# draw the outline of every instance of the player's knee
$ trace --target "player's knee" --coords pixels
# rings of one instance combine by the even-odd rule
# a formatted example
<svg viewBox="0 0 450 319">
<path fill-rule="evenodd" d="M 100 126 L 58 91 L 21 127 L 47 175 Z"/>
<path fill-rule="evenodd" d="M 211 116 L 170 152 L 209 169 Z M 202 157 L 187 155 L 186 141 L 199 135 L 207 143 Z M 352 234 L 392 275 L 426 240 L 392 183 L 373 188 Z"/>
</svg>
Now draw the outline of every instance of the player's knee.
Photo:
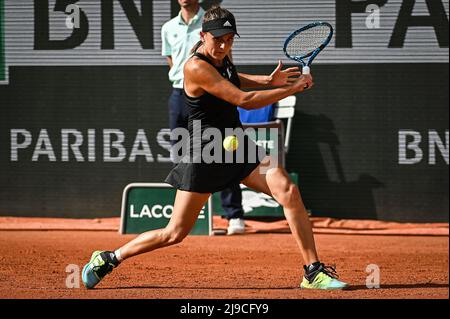
<svg viewBox="0 0 450 319">
<path fill-rule="evenodd" d="M 289 187 L 289 203 L 292 204 L 297 205 L 301 200 L 300 192 L 297 186 L 293 183 L 291 183 Z"/>
<path fill-rule="evenodd" d="M 274 190 L 273 193 L 274 198 L 276 199 L 278 203 L 284 207 L 290 207 L 297 204 L 300 200 L 300 194 L 297 186 L 291 182 L 290 182 L 285 185 Z"/>
<path fill-rule="evenodd" d="M 172 245 L 177 244 L 182 242 L 187 235 L 183 230 L 179 229 L 166 229 L 165 232 L 164 238 L 164 242 L 169 245 Z"/>
<path fill-rule="evenodd" d="M 174 231 L 170 237 L 169 243 L 172 244 L 176 244 L 180 243 L 186 238 L 187 234 L 185 232 L 181 231 Z"/>
</svg>

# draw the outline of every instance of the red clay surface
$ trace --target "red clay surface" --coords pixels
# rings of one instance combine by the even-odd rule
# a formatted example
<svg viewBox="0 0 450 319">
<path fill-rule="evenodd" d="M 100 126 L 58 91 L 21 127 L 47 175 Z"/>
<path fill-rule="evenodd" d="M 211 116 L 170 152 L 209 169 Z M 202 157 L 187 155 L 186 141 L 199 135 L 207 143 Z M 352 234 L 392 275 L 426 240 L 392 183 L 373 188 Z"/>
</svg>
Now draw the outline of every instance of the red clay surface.
<svg viewBox="0 0 450 319">
<path fill-rule="evenodd" d="M 373 220 L 355 220 L 337 219 L 321 217 L 309 217 L 315 234 L 337 234 L 370 235 L 414 235 L 437 236 L 449 236 L 449 223 L 403 223 Z M 118 231 L 120 227 L 120 218 L 73 219 L 63 218 L 17 217 L 0 217 L 0 230 L 55 230 L 68 231 L 73 230 L 114 231 Z M 246 233 L 290 233 L 290 229 L 286 219 L 269 222 L 268 221 L 246 220 Z M 228 222 L 219 216 L 214 216 L 213 221 L 214 229 L 221 229 L 226 230 Z"/>
<path fill-rule="evenodd" d="M 0 298 L 166 298 L 185 299 L 208 298 L 217 299 L 230 298 L 269 299 L 336 298 L 380 298 L 384 299 L 411 298 L 449 298 L 449 244 L 447 236 L 388 236 L 315 234 L 316 241 L 322 261 L 326 263 L 336 263 L 341 279 L 352 284 L 352 289 L 348 291 L 306 291 L 297 289 L 302 273 L 302 261 L 294 240 L 290 234 L 250 234 L 239 236 L 191 236 L 178 245 L 159 250 L 127 260 L 93 290 L 86 290 L 81 283 L 80 288 L 66 288 L 66 268 L 70 263 L 81 267 L 87 262 L 93 250 L 110 250 L 118 247 L 131 239 L 134 235 L 124 236 L 112 231 L 30 231 L 2 230 L 0 234 Z M 370 263 L 380 266 L 381 289 L 366 289 L 366 268 Z"/>
</svg>

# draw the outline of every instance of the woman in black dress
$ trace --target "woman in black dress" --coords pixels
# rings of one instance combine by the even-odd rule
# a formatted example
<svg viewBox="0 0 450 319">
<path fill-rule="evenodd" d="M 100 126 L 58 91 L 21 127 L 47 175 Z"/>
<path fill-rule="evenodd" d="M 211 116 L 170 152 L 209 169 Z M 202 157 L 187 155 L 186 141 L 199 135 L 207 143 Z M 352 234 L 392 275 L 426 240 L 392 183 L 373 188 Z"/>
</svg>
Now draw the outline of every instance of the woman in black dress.
<svg viewBox="0 0 450 319">
<path fill-rule="evenodd" d="M 282 167 L 270 164 L 275 162 L 269 155 L 261 161 L 250 161 L 247 153 L 240 162 L 227 163 L 219 162 L 207 163 L 201 158 L 204 147 L 208 144 L 219 141 L 205 140 L 195 141 L 193 134 L 195 123 L 199 123 L 201 132 L 213 128 L 220 131 L 224 138 L 227 128 L 234 129 L 241 127 L 237 106 L 247 109 L 256 109 L 276 102 L 288 96 L 309 89 L 314 85 L 311 75 L 302 75 L 297 68 L 282 69 L 281 61 L 271 76 L 259 76 L 237 73 L 230 57 L 230 53 L 237 30 L 234 16 L 228 11 L 219 7 L 214 7 L 205 13 L 200 43 L 193 49 L 193 55 L 186 63 L 184 69 L 184 91 L 185 99 L 190 111 L 189 122 L 189 131 L 190 139 L 187 145 L 189 152 L 168 175 L 166 182 L 178 189 L 171 219 L 166 228 L 147 232 L 142 234 L 115 251 L 95 251 L 83 270 L 82 278 L 86 288 L 92 288 L 108 273 L 122 261 L 128 258 L 160 248 L 180 243 L 189 233 L 197 219 L 200 211 L 212 193 L 219 191 L 236 182 L 240 182 L 255 190 L 272 196 L 283 208 L 292 233 L 300 249 L 305 265 L 305 274 L 300 285 L 302 288 L 321 289 L 345 289 L 347 284 L 338 280 L 334 268 L 320 262 L 317 254 L 311 225 L 299 191 Z M 239 146 L 246 150 L 254 149 L 258 152 L 264 151 L 254 145 L 246 136 Z M 246 92 L 240 88 L 267 88 L 263 90 Z"/>
</svg>

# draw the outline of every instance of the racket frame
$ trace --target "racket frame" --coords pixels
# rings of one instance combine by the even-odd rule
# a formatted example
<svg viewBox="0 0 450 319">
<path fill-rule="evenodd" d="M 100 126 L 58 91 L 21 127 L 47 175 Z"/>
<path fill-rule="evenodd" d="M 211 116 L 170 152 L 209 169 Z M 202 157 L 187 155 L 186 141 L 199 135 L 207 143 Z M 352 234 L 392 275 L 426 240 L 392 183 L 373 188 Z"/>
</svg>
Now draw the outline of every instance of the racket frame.
<svg viewBox="0 0 450 319">
<path fill-rule="evenodd" d="M 317 56 L 330 42 L 332 38 L 334 33 L 334 29 L 330 23 L 321 21 L 317 21 L 309 24 L 291 33 L 287 38 L 284 43 L 283 50 L 286 56 L 290 59 L 298 62 L 302 64 L 304 74 L 309 73 L 309 67 L 313 61 Z M 287 47 L 291 40 L 295 37 L 300 33 L 306 30 L 313 28 L 318 26 L 326 26 L 330 28 L 330 32 L 327 38 L 318 48 L 311 52 L 303 56 L 292 56 L 287 53 Z M 305 58 L 309 58 L 307 62 L 303 62 Z"/>
</svg>

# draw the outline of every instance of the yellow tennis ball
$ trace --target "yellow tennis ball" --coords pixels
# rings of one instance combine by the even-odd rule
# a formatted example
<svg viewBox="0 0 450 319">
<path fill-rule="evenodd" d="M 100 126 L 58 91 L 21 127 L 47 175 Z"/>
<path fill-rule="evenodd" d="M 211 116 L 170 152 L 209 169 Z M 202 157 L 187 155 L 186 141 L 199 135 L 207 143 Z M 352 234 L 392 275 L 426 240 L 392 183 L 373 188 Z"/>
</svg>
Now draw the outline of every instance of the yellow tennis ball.
<svg viewBox="0 0 450 319">
<path fill-rule="evenodd" d="M 228 136 L 224 139 L 223 144 L 223 146 L 225 150 L 230 152 L 235 151 L 238 147 L 238 140 L 236 136 L 232 135 L 233 136 Z"/>
</svg>

